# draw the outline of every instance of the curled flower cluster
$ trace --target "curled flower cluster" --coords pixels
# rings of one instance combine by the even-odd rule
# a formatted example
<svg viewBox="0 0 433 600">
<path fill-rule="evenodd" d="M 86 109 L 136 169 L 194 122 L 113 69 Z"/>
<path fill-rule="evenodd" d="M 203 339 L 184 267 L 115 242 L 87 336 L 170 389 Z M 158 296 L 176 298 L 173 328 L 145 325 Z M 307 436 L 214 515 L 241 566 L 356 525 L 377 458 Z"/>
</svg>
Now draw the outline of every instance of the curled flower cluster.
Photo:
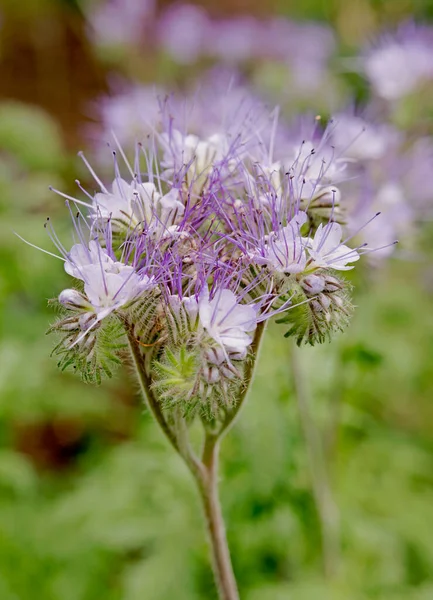
<svg viewBox="0 0 433 600">
<path fill-rule="evenodd" d="M 345 159 L 334 154 L 329 143 L 329 131 L 294 145 L 277 144 L 278 126 L 275 110 L 269 117 L 263 107 L 253 109 L 260 119 L 246 118 L 236 129 L 220 127 L 202 137 L 185 131 L 172 115 L 169 104 L 147 145 L 137 144 L 133 168 L 120 147 L 114 152 L 115 178 L 107 187 L 83 158 L 99 189 L 84 200 L 65 196 L 74 222 L 75 242 L 70 251 L 64 248 L 49 221 L 46 227 L 64 262 L 66 272 L 76 280 L 77 287 L 61 291 L 58 301 L 66 313 L 53 328 L 64 334 L 56 349 L 62 366 L 76 365 L 89 380 L 110 372 L 110 362 L 120 361 L 124 339 L 138 348 L 154 390 L 167 408 L 180 405 L 183 411 L 213 418 L 238 398 L 253 349 L 266 321 L 275 316 L 290 327 L 287 335 L 294 335 L 298 343 L 322 342 L 346 323 L 351 310 L 347 284 L 338 273 L 352 269 L 364 247 L 350 248 L 339 221 L 340 192 L 335 185 L 345 167 Z M 122 178 L 117 153 L 121 156 L 130 177 Z M 110 330 L 116 331 L 116 344 L 111 343 Z"/>
</svg>

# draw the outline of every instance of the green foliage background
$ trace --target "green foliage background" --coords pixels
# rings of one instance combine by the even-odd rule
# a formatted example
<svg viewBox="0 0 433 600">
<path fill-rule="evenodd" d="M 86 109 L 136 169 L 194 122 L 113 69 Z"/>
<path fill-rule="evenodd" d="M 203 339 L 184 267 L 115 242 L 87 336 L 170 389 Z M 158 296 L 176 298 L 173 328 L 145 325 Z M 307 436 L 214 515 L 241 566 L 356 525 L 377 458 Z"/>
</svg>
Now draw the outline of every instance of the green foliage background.
<svg viewBox="0 0 433 600">
<path fill-rule="evenodd" d="M 78 167 L 76 130 L 65 130 L 66 117 L 43 109 L 8 91 L 0 106 L 0 600 L 201 600 L 215 598 L 198 499 L 185 466 L 169 448 L 141 404 L 136 385 L 127 368 L 101 387 L 87 386 L 70 374 L 59 372 L 51 355 L 52 340 L 44 335 L 54 316 L 46 302 L 65 286 L 67 279 L 59 262 L 21 243 L 13 231 L 43 247 L 49 247 L 42 223 L 48 214 L 56 220 L 58 231 L 68 233 L 62 201 L 47 191 L 48 185 L 69 187 Z M 432 249 L 426 248 L 420 261 L 396 261 L 357 284 L 356 313 L 349 330 L 330 345 L 300 349 L 301 366 L 313 404 L 314 417 L 329 437 L 328 451 L 332 466 L 332 479 L 342 519 L 342 562 L 339 575 L 329 582 L 322 575 L 319 525 L 311 490 L 311 478 L 295 402 L 290 367 L 291 346 L 280 326 L 271 327 L 266 338 L 254 387 L 241 418 L 223 444 L 221 491 L 235 567 L 243 599 L 250 600 L 428 600 L 433 599 L 433 372 Z M 379 22 L 410 14 L 410 3 L 371 3 L 359 1 L 353 5 Z M 334 1 L 329 11 L 317 0 L 292 13 L 311 18 L 330 18 L 340 28 L 347 6 Z M 52 18 L 74 19 L 74 4 L 63 2 L 43 2 L 43 9 Z M 423 16 L 432 14 L 429 3 L 416 3 Z M 34 17 L 34 3 L 28 3 L 28 24 Z M 290 15 L 292 8 L 289 4 L 281 8 Z M 3 55 L 9 46 L 3 38 Z"/>
</svg>

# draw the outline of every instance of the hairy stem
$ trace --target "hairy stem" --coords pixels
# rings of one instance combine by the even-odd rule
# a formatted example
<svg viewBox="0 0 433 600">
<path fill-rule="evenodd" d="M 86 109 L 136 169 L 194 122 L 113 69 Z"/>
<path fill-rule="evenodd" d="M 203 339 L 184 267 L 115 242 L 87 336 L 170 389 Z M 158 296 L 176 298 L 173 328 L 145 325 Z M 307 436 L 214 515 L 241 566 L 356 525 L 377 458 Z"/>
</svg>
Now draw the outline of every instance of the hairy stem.
<svg viewBox="0 0 433 600">
<path fill-rule="evenodd" d="M 230 556 L 223 516 L 218 493 L 218 474 L 219 442 L 218 438 L 212 435 L 207 435 L 205 441 L 200 474 L 196 477 L 202 501 L 212 554 L 213 571 L 221 600 L 239 600 L 239 596 Z"/>
<path fill-rule="evenodd" d="M 150 386 L 150 381 L 145 370 L 143 357 L 139 345 L 132 332 L 126 329 L 130 349 L 135 368 L 143 396 L 150 410 L 166 437 L 177 452 L 180 452 L 179 445 L 175 434 L 165 418 L 159 404 L 154 396 Z"/>
<path fill-rule="evenodd" d="M 308 396 L 301 366 L 298 360 L 298 348 L 292 346 L 291 357 L 291 367 L 294 389 L 302 428 L 306 445 L 307 453 L 311 476 L 313 494 L 321 526 L 324 572 L 326 577 L 332 577 L 337 572 L 340 556 L 340 528 L 338 508 L 334 500 L 320 432 L 318 427 L 311 415 Z"/>
</svg>

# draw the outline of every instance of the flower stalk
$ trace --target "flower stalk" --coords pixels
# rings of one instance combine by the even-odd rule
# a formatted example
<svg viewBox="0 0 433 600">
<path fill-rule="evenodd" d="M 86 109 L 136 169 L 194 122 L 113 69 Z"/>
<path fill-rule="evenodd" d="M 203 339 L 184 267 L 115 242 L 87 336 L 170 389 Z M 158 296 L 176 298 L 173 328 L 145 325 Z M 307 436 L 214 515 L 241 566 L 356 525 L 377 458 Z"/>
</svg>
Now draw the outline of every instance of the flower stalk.
<svg viewBox="0 0 433 600">
<path fill-rule="evenodd" d="M 187 133 L 183 123 L 178 124 L 170 100 L 161 104 L 160 122 L 152 124 L 154 135 L 136 145 L 133 166 L 115 137 L 117 150 L 113 151 L 115 178 L 107 187 L 82 154 L 82 159 L 100 190 L 93 194 L 85 192 L 85 201 L 57 191 L 65 199 L 74 227 L 74 245 L 68 251 L 47 218 L 45 227 L 67 272 L 78 285 L 62 291 L 57 299 L 63 314 L 50 330 L 61 334 L 54 350 L 62 370 L 72 367 L 87 381 L 98 383 L 124 361 L 125 346 L 129 349 L 146 404 L 168 441 L 185 462 L 198 486 L 211 543 L 215 576 L 221 600 L 237 600 L 239 596 L 233 571 L 218 493 L 218 463 L 221 440 L 233 426 L 245 402 L 253 377 L 265 325 L 273 317 L 289 327 L 284 336 L 293 336 L 298 345 L 321 343 L 346 326 L 351 312 L 348 284 L 338 274 L 351 269 L 365 251 L 364 245 L 353 248 L 346 245 L 353 233 L 343 230 L 340 209 L 341 193 L 335 185 L 347 165 L 343 155 L 337 157 L 327 129 L 305 141 L 294 139 L 275 147 L 277 120 L 261 105 L 232 129 L 221 122 L 212 135 Z M 294 372 L 313 476 L 314 492 L 322 524 L 326 564 L 332 566 L 338 547 L 338 523 L 317 433 L 312 427 L 303 388 Z M 203 427 L 203 450 L 199 456 L 190 440 L 190 425 L 197 420 Z M 117 155 L 126 163 L 127 179 L 122 177 Z"/>
<path fill-rule="evenodd" d="M 218 467 L 220 446 L 218 437 L 210 434 L 206 435 L 200 471 L 196 478 L 202 502 L 212 554 L 212 561 L 215 578 L 221 600 L 238 600 L 239 596 L 226 535 L 226 530 L 218 490 Z"/>
<path fill-rule="evenodd" d="M 265 323 L 258 324 L 252 344 L 252 353 L 246 369 L 244 385 L 237 402 L 231 410 L 227 410 L 226 415 L 219 428 L 211 428 L 207 422 L 202 423 L 205 430 L 203 448 L 200 458 L 194 453 L 189 440 L 187 421 L 179 410 L 173 411 L 174 426 L 167 419 L 159 402 L 152 390 L 151 379 L 146 370 L 144 357 L 139 344 L 127 323 L 123 322 L 128 338 L 130 352 L 144 398 L 153 416 L 170 444 L 183 459 L 190 470 L 198 487 L 209 537 L 214 575 L 219 594 L 220 600 L 239 600 L 239 595 L 227 540 L 226 531 L 218 490 L 218 473 L 220 446 L 221 440 L 234 423 L 247 396 L 254 374 L 261 342 L 265 328 Z"/>
</svg>

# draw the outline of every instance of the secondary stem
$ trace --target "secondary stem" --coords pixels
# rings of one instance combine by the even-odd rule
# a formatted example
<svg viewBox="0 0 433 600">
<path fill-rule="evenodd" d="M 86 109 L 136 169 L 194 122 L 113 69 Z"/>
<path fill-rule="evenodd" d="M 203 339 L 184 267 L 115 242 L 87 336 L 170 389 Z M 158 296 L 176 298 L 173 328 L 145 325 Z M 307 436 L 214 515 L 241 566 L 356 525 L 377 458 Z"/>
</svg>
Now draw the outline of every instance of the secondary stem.
<svg viewBox="0 0 433 600">
<path fill-rule="evenodd" d="M 333 497 L 327 465 L 324 456 L 324 450 L 319 429 L 314 421 L 310 412 L 309 401 L 301 366 L 298 361 L 298 349 L 292 346 L 291 357 L 291 366 L 294 388 L 299 412 L 300 420 L 304 435 L 311 475 L 313 494 L 321 526 L 324 570 L 326 577 L 332 577 L 338 568 L 340 548 L 339 512 Z"/>
<path fill-rule="evenodd" d="M 126 329 L 131 354 L 143 396 L 147 403 L 150 410 L 166 437 L 178 453 L 179 451 L 179 446 L 174 433 L 165 419 L 159 405 L 150 388 L 150 383 L 145 371 L 143 358 L 138 344 L 132 332 Z"/>
<path fill-rule="evenodd" d="M 228 413 L 219 432 L 219 436 L 220 438 L 228 432 L 228 431 L 233 425 L 238 416 L 246 398 L 254 377 L 255 370 L 258 360 L 261 343 L 266 327 L 266 322 L 260 322 L 257 326 L 254 338 L 251 347 L 251 358 L 246 366 L 244 376 L 245 384 L 242 392 L 235 407 Z"/>
</svg>

